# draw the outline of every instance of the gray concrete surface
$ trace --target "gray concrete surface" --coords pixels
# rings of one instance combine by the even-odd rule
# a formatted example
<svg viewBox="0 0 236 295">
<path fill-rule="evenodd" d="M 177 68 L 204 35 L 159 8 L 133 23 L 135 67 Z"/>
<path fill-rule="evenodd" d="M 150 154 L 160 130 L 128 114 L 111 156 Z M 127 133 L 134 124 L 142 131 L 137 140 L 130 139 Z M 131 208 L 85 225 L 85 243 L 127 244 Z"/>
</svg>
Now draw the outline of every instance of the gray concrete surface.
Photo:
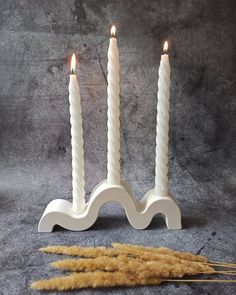
<svg viewBox="0 0 236 295">
<path fill-rule="evenodd" d="M 58 1 L 0 0 L 0 203 L 0 257 L 1 261 L 0 276 L 0 295 L 14 295 L 39 294 L 29 289 L 30 281 L 53 276 L 57 273 L 47 265 L 58 257 L 36 252 L 39 247 L 56 244 L 78 244 L 86 246 L 110 245 L 113 241 L 158 246 L 165 246 L 207 255 L 211 260 L 235 261 L 235 189 L 233 146 L 233 127 L 235 123 L 236 65 L 236 1 L 187 0 L 183 1 L 105 1 Z M 182 209 L 184 230 L 168 231 L 160 217 L 155 219 L 148 230 L 136 231 L 130 227 L 123 211 L 118 205 L 108 204 L 102 210 L 100 219 L 90 230 L 79 233 L 59 229 L 51 234 L 37 234 L 38 222 L 48 202 L 55 198 L 71 199 L 71 158 L 68 89 L 69 57 L 72 52 L 80 53 L 80 66 L 78 72 L 80 82 L 82 99 L 86 170 L 86 189 L 88 196 L 92 189 L 106 174 L 106 82 L 105 78 L 110 25 L 114 23 L 117 27 L 121 60 L 121 162 L 123 179 L 131 182 L 136 195 L 140 197 L 154 185 L 154 166 L 156 99 L 159 60 L 163 41 L 167 38 L 170 44 L 170 56 L 172 75 L 169 157 L 169 187 Z M 164 284 L 159 286 L 124 289 L 120 288 L 109 290 L 82 290 L 80 294 L 177 294 L 236 294 L 235 284 Z M 73 295 L 78 292 L 66 292 Z"/>
</svg>

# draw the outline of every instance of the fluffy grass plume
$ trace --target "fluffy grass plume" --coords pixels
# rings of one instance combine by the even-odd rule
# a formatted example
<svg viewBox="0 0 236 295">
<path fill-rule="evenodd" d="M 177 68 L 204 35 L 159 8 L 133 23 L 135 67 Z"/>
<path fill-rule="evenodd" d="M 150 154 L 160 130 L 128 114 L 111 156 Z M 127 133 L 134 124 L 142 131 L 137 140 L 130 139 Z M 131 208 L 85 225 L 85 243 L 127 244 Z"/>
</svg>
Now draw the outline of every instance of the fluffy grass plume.
<svg viewBox="0 0 236 295">
<path fill-rule="evenodd" d="M 89 247 L 71 246 L 49 246 L 44 248 L 40 248 L 39 251 L 47 253 L 60 254 L 68 255 L 73 256 L 87 257 L 94 258 L 100 256 L 109 256 L 109 257 L 121 255 L 132 255 L 141 258 L 145 260 L 149 260 L 150 258 L 154 259 L 157 254 L 170 255 L 180 259 L 192 261 L 203 262 L 207 262 L 207 258 L 203 256 L 197 255 L 191 254 L 193 253 L 174 251 L 165 247 L 158 248 L 146 247 L 134 245 L 114 243 L 112 243 L 113 248 L 98 247 L 96 248 Z"/>
<path fill-rule="evenodd" d="M 31 284 L 31 288 L 41 290 L 56 290 L 61 291 L 79 289 L 92 287 L 91 288 L 107 287 L 126 286 L 130 287 L 140 285 L 156 285 L 162 282 L 155 278 L 141 280 L 134 276 L 128 275 L 121 272 L 107 272 L 99 271 L 97 272 L 73 273 L 68 276 L 64 276 L 52 278 L 51 279 L 38 281 Z"/>
<path fill-rule="evenodd" d="M 183 261 L 179 263 L 168 263 L 161 261 L 160 262 L 154 261 L 144 261 L 122 256 L 118 256 L 117 258 L 101 257 L 94 259 L 69 259 L 57 261 L 49 264 L 55 268 L 72 271 L 111 271 L 109 272 L 118 271 L 136 275 L 139 278 L 143 278 L 156 276 L 159 278 L 169 278 L 182 277 L 186 275 L 194 275 L 200 273 L 214 273 L 215 271 L 212 267 L 202 264 L 198 263 L 194 263 L 190 264 L 189 261 Z"/>
<path fill-rule="evenodd" d="M 162 282 L 235 282 L 235 280 L 223 280 L 213 279 L 201 280 L 189 279 L 186 277 L 201 274 L 215 274 L 236 275 L 235 269 L 236 264 L 232 263 L 214 262 L 208 262 L 207 257 L 191 254 L 193 253 L 174 251 L 167 248 L 156 248 L 125 244 L 113 243 L 113 248 L 97 247 L 99 248 L 92 248 L 76 246 L 50 246 L 39 250 L 46 253 L 61 254 L 83 257 L 79 259 L 66 259 L 53 262 L 49 264 L 55 268 L 72 272 L 66 276 L 55 277 L 47 280 L 42 280 L 32 283 L 31 288 L 41 290 L 56 290 L 61 291 L 88 288 L 124 286 L 130 287 L 140 285 L 156 285 Z"/>
<path fill-rule="evenodd" d="M 148 252 L 154 254 L 158 254 L 171 255 L 181 259 L 186 260 L 202 262 L 206 262 L 208 261 L 207 257 L 199 255 L 195 255 L 191 253 L 187 252 L 185 252 L 175 251 L 168 248 L 163 247 L 157 248 L 151 247 L 147 247 L 136 245 L 125 244 L 117 243 L 112 243 L 112 246 L 116 249 L 123 251 L 126 251 L 126 253 L 135 254 L 139 256 L 146 252 Z"/>
<path fill-rule="evenodd" d="M 92 248 L 92 247 L 69 246 L 49 246 L 47 247 L 41 248 L 38 250 L 45 253 L 58 254 L 62 254 L 72 256 L 88 257 L 93 258 L 100 256 L 117 256 L 123 253 L 123 251 L 118 249 L 109 248 L 101 247 Z"/>
</svg>

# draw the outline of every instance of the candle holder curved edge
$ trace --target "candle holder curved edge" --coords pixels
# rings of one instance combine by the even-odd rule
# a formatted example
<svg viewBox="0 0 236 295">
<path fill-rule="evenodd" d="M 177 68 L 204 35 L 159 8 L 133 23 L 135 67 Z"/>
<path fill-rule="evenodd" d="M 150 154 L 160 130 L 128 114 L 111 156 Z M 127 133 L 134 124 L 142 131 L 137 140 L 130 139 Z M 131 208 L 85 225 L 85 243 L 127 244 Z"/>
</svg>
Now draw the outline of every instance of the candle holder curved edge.
<svg viewBox="0 0 236 295">
<path fill-rule="evenodd" d="M 150 211 L 149 216 L 153 216 L 156 214 L 160 213 L 164 216 L 167 228 L 170 229 L 182 229 L 181 211 L 173 196 L 169 193 L 165 196 L 160 196 L 156 194 L 155 189 L 150 189 L 139 202 L 142 207 L 146 209 L 143 210 Z"/>
<path fill-rule="evenodd" d="M 40 220 L 38 227 L 38 232 L 52 232 L 55 225 L 58 225 L 66 229 L 73 231 L 81 231 L 86 230 L 92 226 L 96 222 L 101 208 L 105 203 L 112 202 L 119 203 L 124 209 L 130 224 L 136 229 L 143 229 L 147 228 L 156 214 L 160 213 L 164 215 L 166 223 L 168 229 L 181 229 L 181 215 L 179 207 L 171 196 L 156 196 L 153 189 L 147 192 L 141 200 L 136 200 L 133 196 L 132 190 L 129 184 L 123 181 L 122 180 L 120 185 L 109 185 L 105 179 L 94 188 L 91 194 L 90 200 L 86 204 L 84 212 L 77 214 L 73 212 L 72 205 L 70 201 L 62 199 L 56 199 L 51 201 L 47 206 Z"/>
</svg>

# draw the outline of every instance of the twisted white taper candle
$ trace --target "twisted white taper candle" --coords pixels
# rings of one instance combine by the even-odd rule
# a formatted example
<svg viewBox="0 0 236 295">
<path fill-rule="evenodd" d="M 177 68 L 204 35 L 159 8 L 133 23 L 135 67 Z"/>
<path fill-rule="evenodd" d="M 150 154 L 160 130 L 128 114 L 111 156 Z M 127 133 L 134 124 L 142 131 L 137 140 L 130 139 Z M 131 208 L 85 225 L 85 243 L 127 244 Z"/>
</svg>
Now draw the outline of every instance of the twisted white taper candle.
<svg viewBox="0 0 236 295">
<path fill-rule="evenodd" d="M 82 119 L 81 115 L 80 94 L 79 86 L 76 75 L 72 74 L 70 76 L 69 91 L 70 113 L 71 130 L 72 162 L 72 177 L 73 199 L 73 211 L 78 214 L 82 213 L 85 209 L 85 191 L 84 168 L 84 161 L 83 138 Z"/>
<path fill-rule="evenodd" d="M 120 67 L 119 62 L 119 53 L 117 44 L 117 40 L 115 37 L 111 37 L 108 52 L 108 72 L 107 79 L 108 85 L 107 90 L 108 98 L 107 103 L 108 101 L 108 120 L 107 124 L 108 128 L 108 143 L 107 166 L 107 180 L 108 184 L 112 185 L 116 184 L 120 184 L 120 118 L 120 96 L 119 98 L 120 90 L 120 78 L 119 71 Z"/>
<path fill-rule="evenodd" d="M 159 69 L 158 92 L 157 115 L 156 140 L 156 155 L 155 180 L 155 191 L 156 195 L 160 196 L 164 196 L 168 194 L 168 146 L 169 116 L 169 108 L 170 86 L 170 68 L 168 54 L 161 55 L 161 60 Z"/>
</svg>

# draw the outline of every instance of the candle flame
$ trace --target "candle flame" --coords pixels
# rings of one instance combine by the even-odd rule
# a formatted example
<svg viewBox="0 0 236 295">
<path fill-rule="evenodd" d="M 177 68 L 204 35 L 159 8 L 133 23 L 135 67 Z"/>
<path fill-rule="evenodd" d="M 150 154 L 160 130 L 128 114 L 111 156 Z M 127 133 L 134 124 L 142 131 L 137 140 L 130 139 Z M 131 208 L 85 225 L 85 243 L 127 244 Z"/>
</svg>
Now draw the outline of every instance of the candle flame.
<svg viewBox="0 0 236 295">
<path fill-rule="evenodd" d="M 168 48 L 168 42 L 166 41 L 165 40 L 163 48 L 163 52 L 167 52 Z"/>
<path fill-rule="evenodd" d="M 113 36 L 114 37 L 116 33 L 116 27 L 113 25 L 111 28 L 111 36 Z"/>
<path fill-rule="evenodd" d="M 71 73 L 74 74 L 76 65 L 76 58 L 74 52 L 71 59 Z"/>
</svg>

